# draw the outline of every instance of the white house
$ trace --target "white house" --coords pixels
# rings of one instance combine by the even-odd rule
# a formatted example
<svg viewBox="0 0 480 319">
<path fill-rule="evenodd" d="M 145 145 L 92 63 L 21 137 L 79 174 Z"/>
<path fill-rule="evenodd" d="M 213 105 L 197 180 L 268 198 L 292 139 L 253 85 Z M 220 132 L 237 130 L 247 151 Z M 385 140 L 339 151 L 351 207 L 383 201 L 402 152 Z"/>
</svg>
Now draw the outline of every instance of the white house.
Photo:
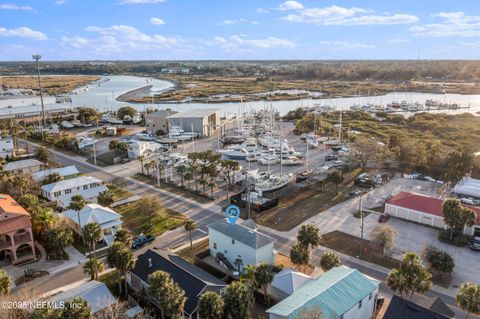
<svg viewBox="0 0 480 319">
<path fill-rule="evenodd" d="M 446 228 L 443 218 L 443 200 L 420 194 L 405 192 L 400 192 L 385 203 L 385 208 L 384 212 L 394 217 L 407 220 L 437 228 L 444 229 Z M 475 235 L 480 236 L 480 208 L 466 205 L 461 205 L 476 212 L 477 216 L 477 223 L 472 227 L 466 227 L 464 230 L 465 234 L 470 235 Z"/>
<path fill-rule="evenodd" d="M 293 293 L 306 284 L 313 280 L 313 278 L 300 272 L 296 272 L 289 268 L 285 268 L 280 272 L 275 275 L 270 285 L 268 286 L 267 293 L 271 296 L 278 300 L 282 300 L 293 294 Z"/>
<path fill-rule="evenodd" d="M 3 170 L 6 172 L 11 172 L 15 174 L 25 173 L 26 174 L 32 174 L 41 170 L 44 164 L 44 163 L 41 162 L 35 159 L 23 159 L 25 160 L 21 160 L 10 162 L 6 164 L 5 163 Z"/>
<path fill-rule="evenodd" d="M 222 254 L 233 266 L 238 257 L 242 260 L 242 264 L 240 268 L 243 269 L 244 265 L 256 265 L 262 262 L 269 264 L 274 264 L 274 247 L 275 239 L 261 233 L 256 230 L 237 224 L 232 224 L 226 219 L 222 219 L 209 225 L 209 242 L 210 254 L 216 258 L 218 252 Z"/>
<path fill-rule="evenodd" d="M 82 195 L 86 200 L 95 201 L 99 193 L 107 190 L 107 187 L 102 184 L 102 181 L 94 177 L 88 176 L 81 176 L 41 186 L 41 192 L 44 197 L 51 201 L 56 201 L 59 206 L 66 208 L 70 204 L 71 198 L 75 195 Z"/>
<path fill-rule="evenodd" d="M 293 319 L 303 315 L 309 319 L 309 311 L 317 311 L 322 313 L 322 318 L 337 319 L 370 319 L 373 315 L 375 302 L 380 282 L 363 274 L 357 270 L 343 266 L 334 268 L 303 286 L 288 297 L 266 311 L 269 315 L 269 319 Z"/>
<path fill-rule="evenodd" d="M 95 223 L 99 224 L 102 234 L 103 239 L 108 246 L 114 241 L 117 231 L 121 229 L 123 223 L 121 220 L 121 215 L 117 213 L 113 210 L 107 207 L 102 206 L 98 204 L 91 203 L 86 205 L 80 212 L 80 224 L 81 228 L 85 227 L 88 223 Z M 79 234 L 81 234 L 79 226 L 78 215 L 75 210 L 67 210 L 62 214 L 66 219 L 69 226 Z"/>
<path fill-rule="evenodd" d="M 0 137 L 0 158 L 6 158 L 6 156 L 12 157 L 11 156 L 13 155 L 14 151 L 14 147 L 13 138 L 11 137 Z"/>
<path fill-rule="evenodd" d="M 31 175 L 34 181 L 41 181 L 48 177 L 49 175 L 54 174 L 58 174 L 64 178 L 64 179 L 70 177 L 76 176 L 80 173 L 76 167 L 72 165 L 73 166 L 68 166 L 59 168 L 55 168 L 44 170 L 34 173 Z"/>
<path fill-rule="evenodd" d="M 133 141 L 129 143 L 128 152 L 128 158 L 132 159 L 136 159 L 140 156 L 146 156 L 153 155 L 156 151 L 162 147 L 162 145 L 158 143 L 154 142 L 142 141 Z"/>
</svg>

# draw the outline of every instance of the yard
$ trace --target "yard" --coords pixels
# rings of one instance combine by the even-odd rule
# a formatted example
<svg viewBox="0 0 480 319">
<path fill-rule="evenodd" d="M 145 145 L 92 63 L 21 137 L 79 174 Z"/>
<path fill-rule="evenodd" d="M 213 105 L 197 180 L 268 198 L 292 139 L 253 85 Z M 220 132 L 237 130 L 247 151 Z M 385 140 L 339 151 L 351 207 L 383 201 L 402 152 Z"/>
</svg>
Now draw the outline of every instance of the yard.
<svg viewBox="0 0 480 319">
<path fill-rule="evenodd" d="M 349 194 L 353 188 L 353 180 L 361 171 L 357 169 L 350 172 L 345 172 L 343 181 L 338 186 L 338 195 L 335 191 L 335 185 L 332 183 L 327 183 L 324 192 L 321 193 L 320 184 L 313 184 L 297 192 L 291 194 L 284 198 L 280 198 L 278 206 L 257 216 L 257 223 L 270 227 L 280 231 L 287 231 L 297 226 L 306 220 L 349 198 Z"/>
<path fill-rule="evenodd" d="M 199 253 L 209 249 L 209 244 L 208 237 L 205 239 L 197 242 L 193 244 L 192 250 L 189 246 L 176 252 L 177 255 L 192 263 L 194 263 L 195 259 L 195 256 Z"/>
<path fill-rule="evenodd" d="M 141 207 L 138 207 L 138 202 L 134 202 L 115 207 L 116 211 L 124 217 L 122 219 L 124 222 L 123 226 L 131 231 L 135 235 L 143 233 L 158 236 L 162 234 L 167 230 L 171 230 L 183 225 L 187 219 L 184 215 L 179 214 L 169 209 L 163 208 L 152 215 L 142 213 Z"/>
</svg>

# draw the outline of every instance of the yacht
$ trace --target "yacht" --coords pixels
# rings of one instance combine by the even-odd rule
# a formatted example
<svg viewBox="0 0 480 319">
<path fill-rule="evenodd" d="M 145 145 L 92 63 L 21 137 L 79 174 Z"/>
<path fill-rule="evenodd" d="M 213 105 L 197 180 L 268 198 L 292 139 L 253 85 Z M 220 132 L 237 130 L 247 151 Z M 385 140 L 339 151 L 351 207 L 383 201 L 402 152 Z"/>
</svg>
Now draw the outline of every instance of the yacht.
<svg viewBox="0 0 480 319">
<path fill-rule="evenodd" d="M 138 139 L 145 141 L 153 141 L 155 137 L 152 133 L 145 131 L 137 133 L 136 132 L 135 137 Z"/>
<path fill-rule="evenodd" d="M 262 165 L 275 165 L 279 163 L 280 163 L 280 158 L 276 155 L 266 155 L 262 157 L 258 159 L 257 158 L 257 162 Z"/>
<path fill-rule="evenodd" d="M 65 129 L 70 129 L 74 128 L 74 125 L 67 121 L 63 121 L 59 124 Z"/>
<path fill-rule="evenodd" d="M 281 164 L 284 165 L 288 166 L 299 165 L 303 165 L 304 161 L 301 159 L 295 156 L 289 156 L 285 157 L 282 157 Z"/>
<path fill-rule="evenodd" d="M 239 147 L 233 147 L 235 148 L 224 149 L 226 150 L 221 150 L 220 152 L 225 158 L 233 160 L 245 160 L 249 153 L 245 148 Z"/>
<path fill-rule="evenodd" d="M 290 183 L 293 178 L 293 174 L 272 174 L 272 175 L 267 172 L 263 172 L 256 175 L 255 183 L 254 183 L 256 191 L 261 191 L 262 193 L 275 191 L 280 189 L 286 186 Z"/>
</svg>

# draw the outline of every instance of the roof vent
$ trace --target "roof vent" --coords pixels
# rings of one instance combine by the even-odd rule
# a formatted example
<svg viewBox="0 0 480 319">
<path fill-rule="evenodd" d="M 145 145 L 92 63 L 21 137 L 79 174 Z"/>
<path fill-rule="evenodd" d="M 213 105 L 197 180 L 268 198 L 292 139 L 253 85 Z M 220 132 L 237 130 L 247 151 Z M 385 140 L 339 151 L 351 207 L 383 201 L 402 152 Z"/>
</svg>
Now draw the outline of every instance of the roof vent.
<svg viewBox="0 0 480 319">
<path fill-rule="evenodd" d="M 148 267 L 151 268 L 152 268 L 153 264 L 152 263 L 152 259 L 150 258 L 148 258 Z"/>
</svg>

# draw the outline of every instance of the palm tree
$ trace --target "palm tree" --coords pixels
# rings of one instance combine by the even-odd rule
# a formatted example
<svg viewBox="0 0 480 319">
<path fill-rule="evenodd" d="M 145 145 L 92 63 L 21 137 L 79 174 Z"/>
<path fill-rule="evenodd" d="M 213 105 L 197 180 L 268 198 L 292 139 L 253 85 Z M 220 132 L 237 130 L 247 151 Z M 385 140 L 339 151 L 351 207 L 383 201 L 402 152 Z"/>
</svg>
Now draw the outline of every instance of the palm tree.
<svg viewBox="0 0 480 319">
<path fill-rule="evenodd" d="M 392 269 L 392 270 L 387 277 L 387 284 L 389 288 L 395 291 L 398 291 L 402 298 L 403 294 L 408 292 L 410 296 L 410 300 L 414 296 L 415 292 L 420 293 L 424 293 L 428 291 L 432 284 L 431 279 L 431 275 L 422 264 L 420 259 L 415 253 L 408 253 L 403 256 L 399 269 Z"/>
<path fill-rule="evenodd" d="M 333 182 L 335 185 L 335 191 L 337 195 L 338 193 L 338 185 L 342 182 L 344 178 L 343 173 L 339 170 L 334 170 L 329 176 L 329 180 Z"/>
<path fill-rule="evenodd" d="M 41 183 L 45 185 L 53 183 L 60 181 L 61 181 L 64 179 L 63 176 L 58 173 L 54 172 L 56 173 L 52 173 L 47 176 L 46 177 Z"/>
<path fill-rule="evenodd" d="M 234 281 L 227 286 L 226 291 L 224 297 L 224 319 L 250 319 L 251 315 L 250 310 L 253 304 L 254 300 L 254 296 L 251 289 L 240 281 Z"/>
<path fill-rule="evenodd" d="M 111 207 L 111 206 L 114 202 L 114 194 L 112 190 L 108 189 L 106 191 L 100 192 L 97 198 L 98 204 L 103 205 L 101 206 Z"/>
<path fill-rule="evenodd" d="M 254 288 L 256 287 L 255 274 L 255 270 L 256 266 L 254 265 L 245 265 L 243 271 L 244 269 L 245 277 L 249 282 L 251 287 Z"/>
<path fill-rule="evenodd" d="M 69 246 L 73 244 L 74 240 L 72 234 L 72 233 L 69 229 L 59 228 L 53 228 L 46 233 L 45 240 L 45 245 L 48 251 L 49 251 L 49 255 L 53 255 L 57 259 L 65 259 L 65 254 L 64 249 Z"/>
<path fill-rule="evenodd" d="M 204 179 L 200 179 L 199 182 L 200 185 L 202 185 L 203 191 L 203 195 L 207 196 L 206 195 L 206 191 L 205 190 L 206 186 L 208 183 L 208 181 Z"/>
<path fill-rule="evenodd" d="M 82 195 L 75 195 L 71 197 L 71 201 L 68 207 L 66 208 L 76 211 L 77 215 L 77 218 L 79 233 L 82 238 L 83 243 L 84 242 L 82 226 L 81 225 L 80 212 L 87 204 L 87 202 Z"/>
<path fill-rule="evenodd" d="M 177 167 L 177 171 L 180 175 L 181 179 L 181 186 L 183 189 L 184 185 L 184 176 L 187 170 L 186 166 L 184 165 L 180 165 Z"/>
<path fill-rule="evenodd" d="M 340 260 L 338 256 L 335 253 L 331 252 L 326 252 L 322 254 L 320 262 L 320 265 L 325 272 L 329 271 L 331 269 L 340 265 Z"/>
<path fill-rule="evenodd" d="M 184 175 L 184 178 L 187 182 L 187 188 L 191 189 L 190 188 L 190 182 L 193 178 L 193 175 L 191 171 L 189 170 L 188 169 Z"/>
<path fill-rule="evenodd" d="M 115 157 L 117 157 L 118 151 L 118 143 L 120 143 L 116 140 L 111 140 L 109 143 L 109 149 L 114 151 L 115 155 Z"/>
<path fill-rule="evenodd" d="M 263 288 L 264 299 L 268 307 L 267 289 L 268 285 L 273 281 L 274 275 L 275 274 L 272 265 L 261 262 L 257 267 L 256 265 L 255 274 L 255 279 L 256 283 L 261 287 L 259 288 Z"/>
<path fill-rule="evenodd" d="M 115 242 L 119 242 L 121 243 L 127 248 L 131 247 L 133 239 L 133 237 L 130 231 L 126 229 L 121 229 L 117 231 L 115 235 Z"/>
<path fill-rule="evenodd" d="M 98 274 L 102 272 L 104 270 L 104 266 L 102 262 L 100 260 L 94 259 L 90 259 L 84 264 L 83 268 L 84 274 L 90 276 L 91 280 L 98 280 Z"/>
<path fill-rule="evenodd" d="M 213 189 L 216 185 L 215 182 L 212 181 L 214 180 L 210 180 L 207 184 L 207 185 L 210 189 L 211 193 L 211 197 L 213 200 Z"/>
<path fill-rule="evenodd" d="M 31 185 L 31 179 L 26 175 L 24 174 L 14 175 L 12 182 L 13 187 L 14 187 L 20 191 L 20 196 L 22 196 L 25 194 L 25 190 Z"/>
<path fill-rule="evenodd" d="M 141 174 L 144 175 L 144 163 L 145 157 L 141 155 L 141 156 L 138 157 L 139 162 L 140 160 L 141 168 Z"/>
<path fill-rule="evenodd" d="M 223 319 L 223 311 L 224 303 L 222 299 L 218 293 L 212 291 L 208 291 L 200 296 L 198 304 L 198 312 L 199 318 L 206 319 Z"/>
<path fill-rule="evenodd" d="M 83 299 L 79 297 L 76 297 L 65 303 L 65 307 L 62 310 L 61 319 L 94 319 L 94 314 L 93 316 L 92 310 L 88 303 Z"/>
<path fill-rule="evenodd" d="M 102 239 L 102 231 L 98 223 L 89 223 L 83 227 L 83 233 L 85 241 L 89 244 L 91 252 L 89 257 L 90 261 L 90 266 L 97 266 L 96 249 L 96 243 Z M 92 269 L 91 275 L 91 279 L 94 280 L 98 279 L 98 269 Z"/>
<path fill-rule="evenodd" d="M 43 238 L 48 230 L 52 229 L 55 224 L 57 220 L 57 216 L 53 213 L 52 209 L 43 207 L 39 206 L 31 213 L 33 228 L 37 235 Z"/>
<path fill-rule="evenodd" d="M 157 301 L 160 306 L 162 319 L 166 317 L 175 318 L 180 315 L 183 310 L 186 299 L 185 293 L 171 278 L 169 274 L 163 271 L 155 271 L 149 278 L 148 294 Z"/>
<path fill-rule="evenodd" d="M 311 224 L 307 224 L 301 226 L 298 232 L 297 238 L 300 245 L 304 246 L 307 249 L 312 248 L 312 249 L 316 247 L 320 244 L 321 238 L 319 232 L 319 230 L 315 225 Z"/>
<path fill-rule="evenodd" d="M 193 249 L 192 232 L 197 228 L 196 223 L 192 220 L 187 220 L 184 227 L 185 227 L 185 230 L 189 232 L 190 246 L 190 247 L 193 251 Z"/>
<path fill-rule="evenodd" d="M 310 258 L 308 250 L 303 246 L 300 244 L 296 244 L 291 248 L 290 253 L 290 258 L 293 264 L 294 264 L 301 267 L 307 265 L 308 265 Z"/>
<path fill-rule="evenodd" d="M 401 298 L 403 298 L 403 294 L 407 292 L 406 281 L 405 277 L 401 272 L 399 269 L 393 269 L 388 275 L 386 281 L 388 287 L 395 292 L 398 292 Z"/>
<path fill-rule="evenodd" d="M 134 261 L 132 252 L 127 248 L 125 247 L 123 243 L 118 242 L 114 242 L 107 250 L 107 263 L 109 267 L 116 268 L 119 276 L 118 280 L 119 288 L 119 293 L 121 293 L 122 287 L 121 278 L 125 276 L 127 271 L 133 269 L 134 265 Z M 127 287 L 126 278 L 124 278 L 124 291 L 125 297 L 127 294 Z"/>
<path fill-rule="evenodd" d="M 5 270 L 0 269 L 0 295 L 5 295 L 9 293 L 10 291 L 12 282 L 10 277 L 3 271 Z"/>
<path fill-rule="evenodd" d="M 45 147 L 42 147 L 38 148 L 35 154 L 36 159 L 48 165 L 52 162 L 52 153 Z"/>
<path fill-rule="evenodd" d="M 471 313 L 476 314 L 480 313 L 480 285 L 475 285 L 471 283 L 462 283 L 459 291 L 456 296 L 456 300 L 457 304 L 462 310 L 467 312 L 466 317 L 464 318 L 468 319 Z"/>
</svg>

